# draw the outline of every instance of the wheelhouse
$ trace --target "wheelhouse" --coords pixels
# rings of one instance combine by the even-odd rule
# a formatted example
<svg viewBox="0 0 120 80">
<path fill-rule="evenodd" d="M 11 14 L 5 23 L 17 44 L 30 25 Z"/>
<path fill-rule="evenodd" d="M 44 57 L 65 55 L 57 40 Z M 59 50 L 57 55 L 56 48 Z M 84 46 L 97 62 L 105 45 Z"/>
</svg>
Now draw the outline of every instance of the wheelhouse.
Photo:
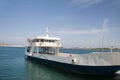
<svg viewBox="0 0 120 80">
<path fill-rule="evenodd" d="M 48 37 L 39 37 L 32 39 L 28 39 L 28 43 L 27 50 L 26 49 L 27 53 L 32 54 L 44 54 L 57 55 L 59 52 L 59 47 L 61 47 L 60 40 L 60 38 L 50 37 L 46 36 Z"/>
</svg>

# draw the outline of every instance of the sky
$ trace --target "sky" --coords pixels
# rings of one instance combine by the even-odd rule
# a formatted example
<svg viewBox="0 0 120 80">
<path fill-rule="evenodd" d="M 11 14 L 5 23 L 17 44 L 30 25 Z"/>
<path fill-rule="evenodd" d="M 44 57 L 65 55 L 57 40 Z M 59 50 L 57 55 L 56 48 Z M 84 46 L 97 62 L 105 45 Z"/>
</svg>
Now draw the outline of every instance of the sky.
<svg viewBox="0 0 120 80">
<path fill-rule="evenodd" d="M 110 46 L 116 47 L 120 47 L 120 0 L 0 0 L 0 42 L 2 42 L 14 45 L 26 45 L 27 39 L 28 38 L 32 38 L 38 36 L 42 36 L 45 34 L 45 30 L 46 26 L 48 27 L 49 35 L 50 36 L 60 37 L 61 38 L 61 42 L 63 47 L 112 47 Z"/>
</svg>

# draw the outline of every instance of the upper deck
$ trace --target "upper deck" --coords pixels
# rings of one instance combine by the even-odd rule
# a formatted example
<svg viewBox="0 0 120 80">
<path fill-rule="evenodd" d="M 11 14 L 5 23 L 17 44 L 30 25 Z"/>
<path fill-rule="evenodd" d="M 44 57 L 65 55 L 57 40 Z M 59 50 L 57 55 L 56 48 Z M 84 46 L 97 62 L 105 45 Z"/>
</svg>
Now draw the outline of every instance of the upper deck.
<svg viewBox="0 0 120 80">
<path fill-rule="evenodd" d="M 44 36 L 46 37 L 39 36 L 35 38 L 27 41 L 29 42 L 28 45 L 28 46 L 32 46 L 33 45 L 37 47 L 61 47 L 60 38 L 52 37 Z"/>
</svg>

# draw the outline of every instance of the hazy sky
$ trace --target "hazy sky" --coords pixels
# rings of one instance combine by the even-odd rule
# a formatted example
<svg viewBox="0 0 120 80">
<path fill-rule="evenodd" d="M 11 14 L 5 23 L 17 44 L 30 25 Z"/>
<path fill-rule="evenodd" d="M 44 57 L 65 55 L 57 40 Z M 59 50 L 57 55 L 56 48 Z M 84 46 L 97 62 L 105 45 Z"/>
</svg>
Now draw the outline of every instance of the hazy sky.
<svg viewBox="0 0 120 80">
<path fill-rule="evenodd" d="M 56 36 L 61 38 L 62 45 L 65 47 L 87 47 L 85 46 L 92 47 L 101 47 L 102 43 L 102 35 L 104 35 L 104 46 L 108 47 L 111 46 L 120 47 L 120 0 L 0 0 L 0 42 L 4 42 L 10 44 L 20 44 L 25 45 L 26 43 L 27 38 L 32 37 L 34 37 L 45 34 L 45 27 L 47 26 L 49 29 L 49 36 Z"/>
</svg>

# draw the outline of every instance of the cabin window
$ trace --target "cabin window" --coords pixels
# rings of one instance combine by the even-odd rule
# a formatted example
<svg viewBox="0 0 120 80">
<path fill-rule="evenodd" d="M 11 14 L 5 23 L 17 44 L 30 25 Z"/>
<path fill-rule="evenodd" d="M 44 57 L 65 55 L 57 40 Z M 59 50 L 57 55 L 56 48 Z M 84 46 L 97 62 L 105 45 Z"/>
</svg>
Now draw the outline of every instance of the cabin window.
<svg viewBox="0 0 120 80">
<path fill-rule="evenodd" d="M 54 40 L 50 40 L 38 39 L 34 39 L 33 42 L 50 42 L 54 43 L 56 41 Z"/>
<path fill-rule="evenodd" d="M 37 47 L 34 47 L 34 48 L 33 52 L 36 53 L 37 53 Z"/>
<path fill-rule="evenodd" d="M 39 42 L 39 39 L 34 39 L 33 42 Z"/>
<path fill-rule="evenodd" d="M 50 40 L 40 39 L 42 40 L 34 41 L 35 42 L 49 42 L 54 43 L 56 41 L 54 40 Z"/>
<path fill-rule="evenodd" d="M 51 40 L 48 41 L 51 42 Z"/>
<path fill-rule="evenodd" d="M 36 41 L 37 42 L 39 42 L 38 38 Z"/>
<path fill-rule="evenodd" d="M 51 42 L 55 42 L 53 39 Z"/>
<path fill-rule="evenodd" d="M 27 52 L 30 52 L 31 47 L 27 47 Z"/>
<path fill-rule="evenodd" d="M 46 40 L 43 40 L 43 42 L 46 42 Z"/>
<path fill-rule="evenodd" d="M 45 40 L 45 42 L 56 42 L 53 40 Z"/>
<path fill-rule="evenodd" d="M 39 41 L 44 42 L 44 40 L 42 39 Z"/>
<path fill-rule="evenodd" d="M 34 47 L 34 48 L 33 52 L 36 53 L 42 53 L 43 51 L 43 49 L 38 47 Z"/>
</svg>

